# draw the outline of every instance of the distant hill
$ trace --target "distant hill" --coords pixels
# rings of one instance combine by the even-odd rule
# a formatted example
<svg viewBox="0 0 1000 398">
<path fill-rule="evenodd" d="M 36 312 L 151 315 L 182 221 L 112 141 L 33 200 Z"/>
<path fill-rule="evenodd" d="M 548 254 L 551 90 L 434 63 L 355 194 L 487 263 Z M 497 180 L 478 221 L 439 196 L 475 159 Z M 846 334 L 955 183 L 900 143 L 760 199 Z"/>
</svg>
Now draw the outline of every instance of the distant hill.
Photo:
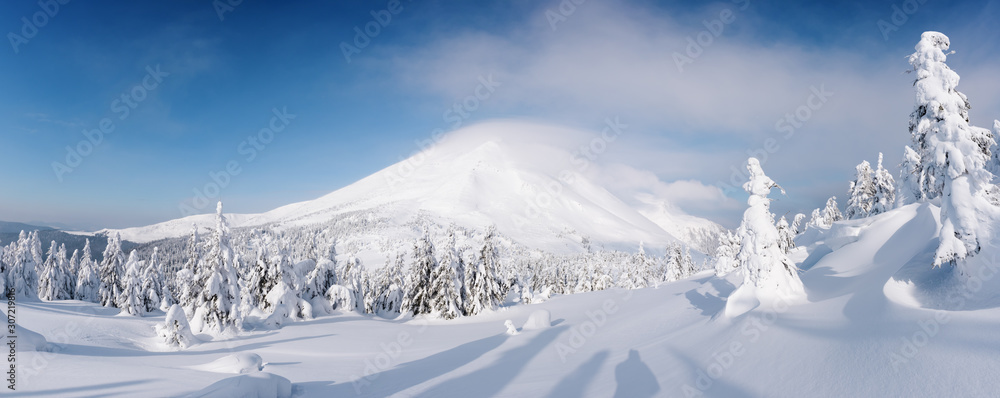
<svg viewBox="0 0 1000 398">
<path fill-rule="evenodd" d="M 0 245 L 5 246 L 12 242 L 17 240 L 21 231 L 39 231 L 39 238 L 42 244 L 43 257 L 45 255 L 52 241 L 56 241 L 59 244 L 66 244 L 67 254 L 69 257 L 75 249 L 82 252 L 88 238 L 91 243 L 92 256 L 99 261 L 103 259 L 103 252 L 107 244 L 107 237 L 102 234 L 88 235 L 70 234 L 50 227 L 38 226 L 21 223 L 0 221 Z M 138 245 L 132 242 L 122 241 L 123 250 L 127 252 Z"/>
</svg>

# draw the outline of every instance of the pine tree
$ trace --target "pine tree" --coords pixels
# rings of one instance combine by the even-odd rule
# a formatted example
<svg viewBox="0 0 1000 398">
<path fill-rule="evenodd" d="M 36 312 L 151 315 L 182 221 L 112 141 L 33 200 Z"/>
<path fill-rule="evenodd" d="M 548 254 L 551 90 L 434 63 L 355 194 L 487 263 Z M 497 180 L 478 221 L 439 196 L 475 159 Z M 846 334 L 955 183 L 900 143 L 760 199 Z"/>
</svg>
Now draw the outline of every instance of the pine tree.
<svg viewBox="0 0 1000 398">
<path fill-rule="evenodd" d="M 413 244 L 413 261 L 407 281 L 408 290 L 402 306 L 403 310 L 415 315 L 430 313 L 432 309 L 432 300 L 433 296 L 432 285 L 433 270 L 438 266 L 434 253 L 434 248 L 428 233 L 425 229 L 422 237 Z"/>
<path fill-rule="evenodd" d="M 841 221 L 843 218 L 842 214 L 839 209 L 836 200 L 836 196 L 829 198 L 822 213 L 823 226 L 832 226 L 833 222 Z"/>
<path fill-rule="evenodd" d="M 493 310 L 501 304 L 505 293 L 497 275 L 497 271 L 499 267 L 499 252 L 495 245 L 496 226 L 491 226 L 486 234 L 476 263 L 467 275 L 468 292 L 467 315 L 474 315 L 487 310 Z"/>
<path fill-rule="evenodd" d="M 778 243 L 779 247 L 783 253 L 789 253 L 790 250 L 795 247 L 794 239 L 795 235 L 792 229 L 788 224 L 786 219 L 783 215 L 779 220 L 776 226 L 779 238 Z"/>
<path fill-rule="evenodd" d="M 204 281 L 200 308 L 203 327 L 219 332 L 231 329 L 239 330 L 242 326 L 242 319 L 239 309 L 239 283 L 236 271 L 238 261 L 231 248 L 228 222 L 223 214 L 222 201 L 217 204 L 216 227 L 214 232 L 206 243 L 206 253 L 199 268 L 202 272 L 198 279 Z"/>
<path fill-rule="evenodd" d="M 78 271 L 75 290 L 75 298 L 82 301 L 93 302 L 99 301 L 98 291 L 100 286 L 100 279 L 91 252 L 91 247 L 89 239 L 86 240 Z"/>
<path fill-rule="evenodd" d="M 335 247 L 335 242 L 332 242 L 329 247 L 324 256 L 317 256 L 318 260 L 315 268 L 307 275 L 305 288 L 303 292 L 303 298 L 308 301 L 313 300 L 318 297 L 325 297 L 327 290 L 338 282 L 336 272 L 337 265 L 335 261 L 336 254 Z"/>
<path fill-rule="evenodd" d="M 455 270 L 450 264 L 438 264 L 431 276 L 431 300 L 430 304 L 431 312 L 439 314 L 443 319 L 452 319 L 461 315 L 460 308 L 460 298 L 459 289 L 455 283 L 456 279 Z"/>
<path fill-rule="evenodd" d="M 980 224 L 983 213 L 996 213 L 986 194 L 994 188 L 991 183 L 993 176 L 986 168 L 992 156 L 989 149 L 997 145 L 990 130 L 969 125 L 968 111 L 970 107 L 967 97 L 956 89 L 960 77 L 945 64 L 950 44 L 948 37 L 938 32 L 924 32 L 909 60 L 915 74 L 916 108 L 911 115 L 910 130 L 914 150 L 919 156 L 920 162 L 915 174 L 904 177 L 918 182 L 925 199 L 941 198 L 940 225 L 940 244 L 935 254 L 934 267 L 946 264 L 960 266 L 959 262 L 978 253 L 980 249 Z"/>
<path fill-rule="evenodd" d="M 108 241 L 107 246 L 104 252 L 104 257 L 99 269 L 100 281 L 99 294 L 100 304 L 106 307 L 117 307 L 118 298 L 121 293 L 123 286 L 121 279 L 125 273 L 125 259 L 124 254 L 121 249 L 120 233 L 116 232 L 108 236 Z"/>
<path fill-rule="evenodd" d="M 42 269 L 39 280 L 38 293 L 39 298 L 43 300 L 64 300 L 72 297 L 69 291 L 66 290 L 68 276 L 66 270 L 65 247 L 59 250 L 55 241 L 51 241 L 46 260 L 42 265 Z"/>
<path fill-rule="evenodd" d="M 125 267 L 126 271 L 122 280 L 123 288 L 118 297 L 118 301 L 117 306 L 125 313 L 135 316 L 140 316 L 145 313 L 145 308 L 143 302 L 143 297 L 141 275 L 142 263 L 138 258 L 134 249 L 130 253 Z"/>
<path fill-rule="evenodd" d="M 141 284 L 142 299 L 145 313 L 151 312 L 157 309 L 166 310 L 176 303 L 165 281 L 159 256 L 159 248 L 155 246 L 150 258 L 141 272 Z"/>
<path fill-rule="evenodd" d="M 750 175 L 749 181 L 743 187 L 750 195 L 748 202 L 749 207 L 744 214 L 742 222 L 737 231 L 741 244 L 736 260 L 744 276 L 744 286 L 751 286 L 777 292 L 798 293 L 803 291 L 802 283 L 799 279 L 796 266 L 788 258 L 779 245 L 780 236 L 774 225 L 773 216 L 769 209 L 770 200 L 766 197 L 774 187 L 784 192 L 780 186 L 764 174 L 757 159 L 749 158 L 747 167 Z"/>
<path fill-rule="evenodd" d="M 721 276 L 725 275 L 737 269 L 736 256 L 739 251 L 741 242 L 737 236 L 731 231 L 728 230 L 724 233 L 719 235 L 719 239 L 715 254 L 715 267 L 716 275 Z"/>
<path fill-rule="evenodd" d="M 176 286 L 180 287 L 179 298 L 179 303 L 189 316 L 193 314 L 195 308 L 201 305 L 202 292 L 204 288 L 204 282 L 199 276 L 206 274 L 200 269 L 202 263 L 202 249 L 197 226 L 193 224 L 191 233 L 187 242 L 186 249 L 186 261 L 183 269 L 176 274 L 177 282 Z"/>
<path fill-rule="evenodd" d="M 802 223 L 806 216 L 802 213 L 797 213 L 795 216 L 791 225 L 791 228 L 794 234 L 798 235 L 805 231 L 805 227 Z"/>
<path fill-rule="evenodd" d="M 373 305 L 373 312 L 386 315 L 392 315 L 401 313 L 402 303 L 405 295 L 404 291 L 403 268 L 405 264 L 405 254 L 401 252 L 396 255 L 395 263 L 391 263 L 387 262 L 381 273 L 375 286 L 376 299 Z"/>
<path fill-rule="evenodd" d="M 830 226 L 830 225 L 825 224 L 824 218 L 820 209 L 817 208 L 812 211 L 811 215 L 810 220 L 807 224 L 807 227 L 820 228 L 826 228 Z"/>
<path fill-rule="evenodd" d="M 868 217 L 871 213 L 874 205 L 876 190 L 873 177 L 874 172 L 867 161 L 863 161 L 856 168 L 856 175 L 854 181 L 851 181 L 848 193 L 849 197 L 845 211 L 845 217 L 848 219 L 855 219 Z"/>
<path fill-rule="evenodd" d="M 38 237 L 37 231 L 27 234 L 23 231 L 21 231 L 16 247 L 14 251 L 12 264 L 7 274 L 7 281 L 6 285 L 8 289 L 13 288 L 17 298 L 26 299 L 33 299 L 37 298 L 38 288 L 38 276 L 36 270 L 43 266 L 40 241 Z"/>
<path fill-rule="evenodd" d="M 874 202 L 870 214 L 875 215 L 884 213 L 894 208 L 896 199 L 895 195 L 896 191 L 895 182 L 891 174 L 884 168 L 882 163 L 883 159 L 883 155 L 880 151 L 879 155 L 877 168 L 875 172 L 873 184 L 875 189 Z"/>
</svg>

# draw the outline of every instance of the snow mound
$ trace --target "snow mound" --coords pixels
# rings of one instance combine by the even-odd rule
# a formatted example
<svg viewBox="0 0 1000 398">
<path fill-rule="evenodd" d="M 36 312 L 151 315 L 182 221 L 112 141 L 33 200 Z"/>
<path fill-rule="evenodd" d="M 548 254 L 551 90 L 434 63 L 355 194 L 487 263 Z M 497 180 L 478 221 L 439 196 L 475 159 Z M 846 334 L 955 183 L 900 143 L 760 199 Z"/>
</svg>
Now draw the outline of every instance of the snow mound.
<svg viewBox="0 0 1000 398">
<path fill-rule="evenodd" d="M 156 326 L 156 332 L 164 341 L 170 347 L 188 348 L 201 342 L 194 334 L 183 310 L 178 304 L 174 304 L 168 310 L 163 324 Z"/>
<path fill-rule="evenodd" d="M 48 343 L 44 336 L 31 330 L 16 324 L 15 325 L 17 340 L 17 350 L 22 351 L 52 351 L 54 347 Z"/>
<path fill-rule="evenodd" d="M 199 391 L 187 396 L 189 398 L 227 398 L 231 397 L 250 398 L 290 398 L 292 394 L 292 386 L 290 380 L 277 375 L 265 372 L 257 372 L 223 379 Z"/>
<path fill-rule="evenodd" d="M 522 330 L 532 330 L 543 329 L 551 327 L 551 315 L 549 311 L 545 310 L 538 310 L 531 313 L 522 328 Z"/>
<path fill-rule="evenodd" d="M 261 357 L 254 353 L 244 352 L 246 353 L 237 353 L 225 356 L 209 363 L 191 367 L 194 369 L 205 371 L 220 373 L 245 374 L 259 372 L 263 367 L 263 362 Z"/>
</svg>

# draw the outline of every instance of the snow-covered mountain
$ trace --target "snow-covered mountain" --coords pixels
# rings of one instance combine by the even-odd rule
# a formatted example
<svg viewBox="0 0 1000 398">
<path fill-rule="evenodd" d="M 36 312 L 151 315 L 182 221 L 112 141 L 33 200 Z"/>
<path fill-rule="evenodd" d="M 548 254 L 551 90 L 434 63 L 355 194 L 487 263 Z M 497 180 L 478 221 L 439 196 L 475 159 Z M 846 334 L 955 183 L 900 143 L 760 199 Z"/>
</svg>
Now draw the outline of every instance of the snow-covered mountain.
<svg viewBox="0 0 1000 398">
<path fill-rule="evenodd" d="M 655 198 L 643 197 L 635 207 L 594 182 L 591 177 L 600 166 L 597 162 L 566 150 L 566 142 L 590 142 L 592 135 L 568 129 L 520 122 L 503 121 L 478 124 L 453 132 L 426 150 L 348 186 L 314 200 L 287 205 L 264 213 L 227 215 L 233 227 L 270 226 L 278 229 L 313 225 L 330 221 L 345 214 L 368 214 L 372 220 L 387 220 L 398 227 L 420 219 L 446 225 L 453 223 L 466 228 L 479 229 L 495 223 L 501 233 L 528 247 L 559 253 L 582 252 L 585 239 L 594 247 L 634 251 L 641 240 L 649 248 L 660 248 L 677 241 L 684 242 L 701 251 L 709 250 L 721 226 L 711 221 L 686 214 L 676 207 Z M 214 215 L 196 215 L 148 226 L 118 230 L 124 239 L 135 242 L 146 242 L 189 234 L 192 224 L 205 228 L 214 224 Z"/>
</svg>

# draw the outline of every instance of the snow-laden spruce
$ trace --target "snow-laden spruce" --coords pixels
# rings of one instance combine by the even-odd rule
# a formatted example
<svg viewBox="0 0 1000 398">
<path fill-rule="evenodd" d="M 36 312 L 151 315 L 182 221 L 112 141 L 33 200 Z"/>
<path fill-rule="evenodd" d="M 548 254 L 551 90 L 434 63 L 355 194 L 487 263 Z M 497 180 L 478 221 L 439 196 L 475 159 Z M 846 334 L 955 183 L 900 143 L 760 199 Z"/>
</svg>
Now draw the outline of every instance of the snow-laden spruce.
<svg viewBox="0 0 1000 398">
<path fill-rule="evenodd" d="M 868 217 L 872 212 L 874 206 L 876 191 L 873 175 L 874 173 L 868 161 L 862 161 L 856 168 L 856 172 L 855 179 L 850 182 L 848 193 L 848 200 L 844 215 L 846 219 L 855 219 Z"/>
<path fill-rule="evenodd" d="M 804 294 L 804 288 L 798 276 L 798 270 L 794 263 L 789 259 L 779 244 L 780 237 L 769 208 L 770 200 L 767 196 L 776 187 L 784 193 L 783 189 L 763 172 L 758 159 L 750 157 L 748 163 L 749 181 L 742 186 L 749 193 L 748 206 L 737 232 L 741 244 L 735 260 L 743 277 L 743 283 L 729 297 L 726 308 L 727 315 L 734 316 L 741 314 L 759 305 L 761 298 L 777 296 L 783 298 L 795 297 Z"/>
<path fill-rule="evenodd" d="M 206 243 L 206 252 L 199 265 L 199 272 L 196 277 L 204 287 L 200 305 L 196 313 L 197 323 L 201 325 L 201 331 L 223 332 L 230 329 L 239 330 L 242 326 L 242 318 L 239 308 L 239 289 L 235 262 L 238 261 L 231 249 L 228 223 L 222 211 L 222 201 L 217 206 L 215 230 Z"/>
<path fill-rule="evenodd" d="M 902 193 L 907 201 L 931 200 L 940 201 L 940 244 L 935 253 L 933 265 L 952 264 L 962 270 L 961 261 L 978 253 L 987 234 L 984 223 L 995 216 L 997 210 L 990 202 L 989 194 L 993 187 L 991 183 L 993 176 L 986 168 L 991 158 L 991 150 L 996 144 L 990 130 L 969 125 L 968 112 L 970 108 L 967 96 L 956 90 L 960 77 L 945 64 L 951 40 L 941 32 L 924 32 L 909 60 L 916 78 L 914 82 L 916 105 L 910 120 L 911 146 L 906 147 L 902 169 Z"/>
<path fill-rule="evenodd" d="M 875 191 L 875 196 L 870 215 L 875 215 L 887 212 L 895 207 L 896 199 L 896 192 L 895 181 L 891 174 L 883 166 L 883 155 L 880 151 L 878 158 L 878 163 L 874 175 L 873 183 Z"/>
</svg>

